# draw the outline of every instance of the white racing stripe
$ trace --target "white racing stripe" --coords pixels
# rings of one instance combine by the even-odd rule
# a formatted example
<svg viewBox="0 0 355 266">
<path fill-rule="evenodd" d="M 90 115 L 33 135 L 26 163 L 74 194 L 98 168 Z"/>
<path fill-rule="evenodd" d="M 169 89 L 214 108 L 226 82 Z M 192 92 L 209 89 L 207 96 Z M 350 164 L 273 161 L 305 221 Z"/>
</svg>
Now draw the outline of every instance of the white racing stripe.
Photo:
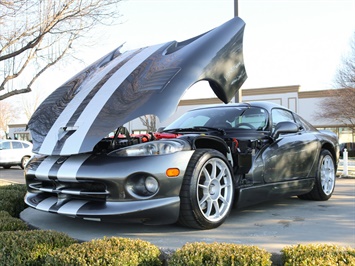
<svg viewBox="0 0 355 266">
<path fill-rule="evenodd" d="M 35 175 L 38 180 L 49 180 L 49 172 L 52 167 L 56 162 L 59 158 L 59 156 L 47 156 L 49 157 L 45 158 L 35 171 Z"/>
<path fill-rule="evenodd" d="M 108 100 L 119 86 L 131 73 L 135 69 L 151 55 L 155 52 L 165 44 L 159 44 L 161 45 L 150 46 L 143 50 L 138 54 L 133 57 L 128 63 L 124 65 L 115 73 L 111 77 L 101 88 L 83 111 L 78 119 L 75 124 L 78 129 L 67 139 L 62 149 L 60 154 L 75 154 L 79 153 L 82 141 L 77 141 L 84 139 L 92 124 Z"/>
<path fill-rule="evenodd" d="M 48 198 L 47 198 L 40 202 L 36 207 L 36 209 L 44 211 L 49 211 L 51 207 L 57 203 L 57 198 L 55 197 L 50 197 Z"/>
<path fill-rule="evenodd" d="M 76 200 L 74 201 L 70 201 L 62 206 L 62 207 L 56 212 L 60 214 L 71 215 L 77 215 L 78 210 L 89 201 L 80 200 Z"/>
<path fill-rule="evenodd" d="M 39 151 L 40 154 L 45 154 L 49 155 L 52 154 L 54 148 L 59 138 L 59 129 L 66 126 L 72 116 L 78 108 L 83 101 L 92 90 L 102 79 L 104 77 L 115 67 L 121 62 L 137 50 L 133 50 L 125 53 L 111 61 L 110 63 L 101 70 L 97 71 L 90 77 L 83 81 L 83 82 L 80 86 L 79 92 L 75 96 L 68 104 L 59 116 L 49 131 L 43 142 Z"/>
<path fill-rule="evenodd" d="M 82 154 L 84 155 L 72 156 L 70 157 L 62 164 L 57 173 L 56 176 L 59 181 L 76 181 L 77 173 L 79 169 L 86 159 L 89 158 L 90 154 Z"/>
</svg>

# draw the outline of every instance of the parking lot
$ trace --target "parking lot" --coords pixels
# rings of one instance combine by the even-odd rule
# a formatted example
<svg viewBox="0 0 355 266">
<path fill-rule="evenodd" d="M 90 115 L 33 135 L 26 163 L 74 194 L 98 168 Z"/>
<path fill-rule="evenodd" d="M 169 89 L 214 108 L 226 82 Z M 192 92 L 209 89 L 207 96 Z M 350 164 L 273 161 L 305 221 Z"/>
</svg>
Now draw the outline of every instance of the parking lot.
<svg viewBox="0 0 355 266">
<path fill-rule="evenodd" d="M 124 224 L 104 223 L 75 219 L 42 212 L 29 208 L 21 214 L 22 219 L 37 228 L 54 230 L 64 232 L 75 238 L 83 241 L 110 236 L 144 239 L 162 248 L 173 249 L 179 248 L 186 243 L 199 241 L 208 242 L 224 242 L 259 246 L 271 252 L 279 252 L 284 246 L 302 243 L 331 243 L 346 246 L 355 247 L 355 178 L 337 178 L 335 191 L 331 199 L 325 202 L 309 201 L 304 201 L 294 197 L 264 203 L 244 209 L 233 209 L 231 215 L 223 225 L 216 229 L 205 231 L 194 230 L 176 225 L 150 226 L 138 224 Z M 0 168 L 0 180 L 3 184 L 11 182 L 16 183 L 24 183 L 23 172 L 20 168 L 12 168 L 7 170 Z"/>
</svg>

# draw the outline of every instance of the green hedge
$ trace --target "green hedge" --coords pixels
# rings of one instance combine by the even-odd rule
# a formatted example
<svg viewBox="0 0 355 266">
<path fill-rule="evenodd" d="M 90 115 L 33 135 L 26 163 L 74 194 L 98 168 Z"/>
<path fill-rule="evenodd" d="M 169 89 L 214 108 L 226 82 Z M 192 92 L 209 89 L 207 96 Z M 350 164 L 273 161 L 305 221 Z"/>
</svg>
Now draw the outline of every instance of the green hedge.
<svg viewBox="0 0 355 266">
<path fill-rule="evenodd" d="M 14 185 L 0 186 L 0 211 L 7 211 L 11 216 L 19 218 L 20 213 L 27 207 L 25 203 L 24 202 L 24 197 L 26 193 L 26 185 L 22 184 L 12 184 Z"/>
<path fill-rule="evenodd" d="M 355 265 L 355 249 L 349 247 L 347 248 L 334 245 L 324 244 L 308 244 L 306 245 L 288 246 L 281 250 L 284 264 L 285 266 L 289 266 L 293 265 L 302 266 L 335 265 Z"/>
<path fill-rule="evenodd" d="M 111 238 L 105 238 L 79 244 L 74 244 L 66 248 L 49 252 L 45 260 L 46 265 L 86 265 L 95 266 L 114 265 L 119 266 L 127 265 L 131 266 L 138 265 L 148 265 L 153 266 L 158 265 L 162 265 L 160 258 L 160 250 L 155 246 L 148 242 L 137 239 L 136 240 L 125 238 L 119 238 L 113 237 Z"/>
<path fill-rule="evenodd" d="M 11 231 L 24 230 L 28 230 L 29 228 L 27 224 L 25 222 L 18 218 L 13 217 L 6 211 L 0 211 L 0 232 L 5 231 Z"/>
<path fill-rule="evenodd" d="M 25 265 L 44 265 L 44 258 L 49 252 L 58 248 L 66 247 L 76 242 L 75 240 L 65 234 L 53 231 L 43 230 L 34 230 L 30 231 L 9 231 L 0 233 L 0 265 L 12 266 Z"/>
<path fill-rule="evenodd" d="M 177 250 L 171 257 L 168 265 L 174 266 L 181 265 L 218 265 L 236 265 L 261 266 L 265 265 L 268 266 L 272 265 L 271 259 L 271 254 L 264 250 L 254 246 L 250 246 L 224 243 L 216 243 L 208 244 L 203 242 L 190 243 L 186 244 L 181 248 Z"/>
</svg>

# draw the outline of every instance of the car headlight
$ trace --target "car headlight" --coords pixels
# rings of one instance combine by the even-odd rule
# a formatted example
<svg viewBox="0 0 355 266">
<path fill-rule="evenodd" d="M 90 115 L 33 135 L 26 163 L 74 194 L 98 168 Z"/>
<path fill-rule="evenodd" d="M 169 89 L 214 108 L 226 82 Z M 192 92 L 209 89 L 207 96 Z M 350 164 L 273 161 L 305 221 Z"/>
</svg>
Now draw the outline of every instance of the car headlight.
<svg viewBox="0 0 355 266">
<path fill-rule="evenodd" d="M 125 185 L 126 186 L 126 190 L 128 191 L 130 195 L 136 198 L 145 199 L 149 198 L 157 194 L 159 190 L 159 183 L 157 179 L 153 176 L 150 175 L 146 173 L 135 173 L 135 174 L 127 178 L 127 181 Z"/>
<path fill-rule="evenodd" d="M 109 155 L 118 156 L 138 156 L 157 155 L 174 153 L 180 151 L 184 149 L 184 144 L 180 142 L 176 141 L 166 141 L 162 140 L 164 141 L 154 141 L 141 144 L 135 145 L 111 152 Z"/>
</svg>

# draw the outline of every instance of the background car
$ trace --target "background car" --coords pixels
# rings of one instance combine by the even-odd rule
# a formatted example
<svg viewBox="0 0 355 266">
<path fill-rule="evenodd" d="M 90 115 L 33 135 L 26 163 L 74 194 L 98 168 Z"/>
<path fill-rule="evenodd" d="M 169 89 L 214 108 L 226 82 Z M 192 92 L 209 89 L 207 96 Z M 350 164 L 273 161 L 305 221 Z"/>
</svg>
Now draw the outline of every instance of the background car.
<svg viewBox="0 0 355 266">
<path fill-rule="evenodd" d="M 19 166 L 23 169 L 33 154 L 32 151 L 32 143 L 26 141 L 12 140 L 0 140 L 0 166 L 1 166 L 6 169 L 10 168 L 12 166 Z"/>
</svg>

